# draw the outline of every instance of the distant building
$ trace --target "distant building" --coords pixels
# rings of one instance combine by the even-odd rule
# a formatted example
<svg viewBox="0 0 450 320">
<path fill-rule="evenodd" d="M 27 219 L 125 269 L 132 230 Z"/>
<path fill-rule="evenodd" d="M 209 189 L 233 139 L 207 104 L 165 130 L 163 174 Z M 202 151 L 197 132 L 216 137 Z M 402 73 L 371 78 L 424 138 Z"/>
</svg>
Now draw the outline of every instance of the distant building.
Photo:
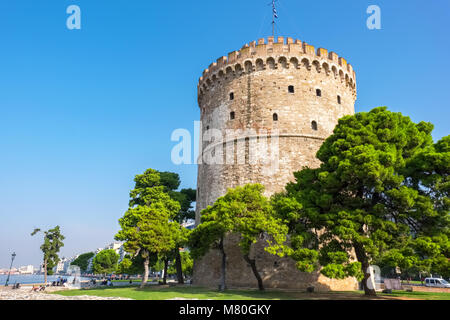
<svg viewBox="0 0 450 320">
<path fill-rule="evenodd" d="M 12 270 L 8 270 L 7 273 L 7 274 L 10 273 L 11 275 L 15 274 L 19 274 L 19 270 L 18 269 L 13 267 L 13 268 L 10 269 Z"/>
<path fill-rule="evenodd" d="M 65 263 L 66 265 L 67 259 L 63 257 L 53 269 L 53 271 L 55 274 L 60 273 L 64 273 Z"/>
<path fill-rule="evenodd" d="M 123 243 L 121 242 L 114 242 L 109 244 L 103 248 L 98 248 L 98 249 L 94 251 L 94 255 L 88 262 L 87 272 L 92 272 L 93 265 L 93 261 L 96 255 L 100 252 L 104 250 L 108 250 L 111 249 L 115 251 L 119 256 L 119 262 L 122 261 L 126 254 L 126 252 L 123 247 Z"/>
<path fill-rule="evenodd" d="M 32 265 L 26 265 L 28 266 L 23 266 L 19 267 L 19 273 L 22 274 L 33 274 L 34 272 L 34 266 Z"/>
</svg>

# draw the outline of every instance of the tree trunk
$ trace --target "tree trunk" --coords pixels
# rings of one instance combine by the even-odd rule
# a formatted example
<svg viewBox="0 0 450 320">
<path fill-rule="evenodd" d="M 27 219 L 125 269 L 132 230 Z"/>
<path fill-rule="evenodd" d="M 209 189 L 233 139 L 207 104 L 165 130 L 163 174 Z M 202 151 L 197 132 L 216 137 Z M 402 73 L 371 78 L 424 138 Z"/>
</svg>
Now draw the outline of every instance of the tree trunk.
<svg viewBox="0 0 450 320">
<path fill-rule="evenodd" d="M 247 254 L 243 256 L 245 261 L 250 264 L 252 271 L 258 283 L 258 287 L 260 291 L 264 291 L 263 281 L 258 271 L 257 270 L 256 263 L 255 259 L 250 259 L 249 254 Z"/>
<path fill-rule="evenodd" d="M 178 248 L 176 250 L 176 263 L 177 279 L 179 284 L 184 284 L 183 274 L 182 269 L 182 264 L 180 252 Z"/>
<path fill-rule="evenodd" d="M 47 286 L 47 272 L 48 274 L 47 269 L 47 259 L 45 259 L 44 262 L 44 285 Z"/>
<path fill-rule="evenodd" d="M 370 272 L 369 271 L 370 263 L 369 263 L 367 255 L 362 245 L 360 244 L 355 244 L 354 246 L 357 259 L 361 263 L 363 274 L 364 272 L 364 277 L 362 281 L 362 285 L 366 296 L 376 296 L 376 292 L 375 288 L 370 288 L 368 285 L 368 281 L 371 276 Z"/>
<path fill-rule="evenodd" d="M 163 273 L 164 271 L 163 280 L 163 284 L 166 284 L 167 282 L 167 276 L 168 264 L 168 260 L 166 257 L 164 260 L 164 269 Z"/>
<path fill-rule="evenodd" d="M 219 250 L 220 250 L 222 254 L 221 273 L 221 281 L 219 286 L 219 290 L 221 291 L 225 291 L 226 289 L 226 254 L 224 248 L 224 238 L 222 237 L 219 244 Z"/>
<path fill-rule="evenodd" d="M 140 288 L 144 288 L 148 280 L 149 270 L 149 257 L 147 256 L 144 261 L 144 273 L 143 277 Z"/>
</svg>

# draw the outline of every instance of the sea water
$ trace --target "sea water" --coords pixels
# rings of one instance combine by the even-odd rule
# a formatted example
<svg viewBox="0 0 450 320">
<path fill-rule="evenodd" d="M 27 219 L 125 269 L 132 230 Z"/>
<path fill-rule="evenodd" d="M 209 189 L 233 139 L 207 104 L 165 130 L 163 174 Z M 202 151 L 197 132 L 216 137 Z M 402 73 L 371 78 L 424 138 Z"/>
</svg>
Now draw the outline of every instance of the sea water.
<svg viewBox="0 0 450 320">
<path fill-rule="evenodd" d="M 15 283 L 26 284 L 33 284 L 44 283 L 44 275 L 10 275 L 10 278 L 8 284 L 10 285 L 14 285 Z M 62 278 L 73 279 L 73 276 L 68 276 L 51 275 L 47 276 L 47 283 L 52 283 L 53 281 L 57 281 L 58 278 Z M 0 275 L 0 286 L 5 285 L 8 275 Z M 89 278 L 87 278 L 81 277 L 81 281 L 89 280 Z"/>
</svg>

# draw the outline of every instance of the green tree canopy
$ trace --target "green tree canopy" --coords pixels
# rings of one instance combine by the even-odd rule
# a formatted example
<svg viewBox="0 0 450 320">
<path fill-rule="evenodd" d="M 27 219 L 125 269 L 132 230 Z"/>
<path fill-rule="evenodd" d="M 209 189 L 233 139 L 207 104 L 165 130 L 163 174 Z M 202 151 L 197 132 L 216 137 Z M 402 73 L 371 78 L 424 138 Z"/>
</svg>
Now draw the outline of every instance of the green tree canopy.
<svg viewBox="0 0 450 320">
<path fill-rule="evenodd" d="M 180 210 L 180 205 L 177 201 L 172 199 L 161 182 L 160 172 L 149 168 L 144 174 L 136 176 L 135 180 L 136 184 L 135 188 L 130 193 L 130 208 L 119 221 L 121 229 L 116 236 L 116 240 L 125 241 L 124 246 L 125 250 L 133 256 L 140 254 L 144 261 L 144 275 L 142 285 L 143 287 L 147 283 L 150 259 L 153 254 L 160 255 L 168 254 L 173 250 L 182 237 L 180 225 L 174 219 Z"/>
<path fill-rule="evenodd" d="M 187 251 L 184 251 L 180 252 L 182 271 L 184 275 L 191 276 L 193 272 L 193 260 L 190 254 L 191 253 Z M 168 274 L 171 275 L 177 274 L 177 272 L 176 265 L 173 264 L 172 263 L 168 269 Z"/>
<path fill-rule="evenodd" d="M 127 254 L 124 258 L 119 264 L 117 272 L 121 274 L 125 274 L 132 275 L 142 274 L 145 272 L 144 267 L 144 260 L 141 255 L 136 255 L 138 256 L 133 257 Z M 157 262 L 158 258 L 159 257 L 155 254 L 150 254 L 150 259 L 149 266 L 153 267 Z"/>
<path fill-rule="evenodd" d="M 52 273 L 52 269 L 58 264 L 59 260 L 58 254 L 60 250 L 64 245 L 63 241 L 65 238 L 62 234 L 58 225 L 56 227 L 47 231 L 43 231 L 44 237 L 44 242 L 40 248 L 43 253 L 43 263 L 44 267 L 45 283 L 47 283 L 47 275 Z M 42 230 L 37 228 L 30 234 L 33 236 Z"/>
<path fill-rule="evenodd" d="M 152 197 L 149 193 L 159 187 L 159 192 L 169 195 L 172 200 L 176 201 L 179 205 L 178 211 L 169 218 L 173 221 L 181 224 L 187 220 L 195 218 L 195 212 L 192 207 L 192 203 L 196 201 L 196 191 L 192 189 L 184 189 L 177 191 L 181 183 L 179 174 L 171 172 L 159 172 L 150 168 L 142 175 L 137 175 L 135 179 L 136 184 L 135 189 L 131 191 L 130 196 L 131 197 L 130 204 L 131 207 L 139 205 L 148 205 L 148 199 Z M 178 239 L 173 252 L 166 252 L 162 258 L 165 262 L 165 269 L 168 268 L 169 259 L 176 259 L 177 276 L 179 283 L 183 283 L 182 266 L 181 258 L 178 249 L 184 246 L 187 238 L 188 230 L 183 230 L 177 234 Z M 167 274 L 165 273 L 164 282 Z"/>
<path fill-rule="evenodd" d="M 93 262 L 93 270 L 95 274 L 108 274 L 113 273 L 116 271 L 118 263 L 120 256 L 112 249 L 106 249 L 108 250 L 103 250 L 101 251 L 94 257 Z"/>
<path fill-rule="evenodd" d="M 87 252 L 89 253 L 85 253 L 78 256 L 71 264 L 72 265 L 78 266 L 82 272 L 86 272 L 89 264 L 89 260 L 95 255 L 93 252 Z"/>
<path fill-rule="evenodd" d="M 295 259 L 300 270 L 310 272 L 321 265 L 323 274 L 331 278 L 341 278 L 352 276 L 364 279 L 363 284 L 366 294 L 376 294 L 365 282 L 370 276 L 368 269 L 370 264 L 384 258 L 395 264 L 415 264 L 426 258 L 441 259 L 445 257 L 444 243 L 448 243 L 445 234 L 448 223 L 448 209 L 442 204 L 449 201 L 440 196 L 437 202 L 432 188 L 445 189 L 444 176 L 448 174 L 448 167 L 440 167 L 441 171 L 437 170 L 442 161 L 433 165 L 426 161 L 420 161 L 432 153 L 443 151 L 442 142 L 433 148 L 431 133 L 433 125 L 423 122 L 415 124 L 409 118 L 381 107 L 368 112 L 360 113 L 340 119 L 333 133 L 323 144 L 316 155 L 322 163 L 319 169 L 306 168 L 294 174 L 297 182 L 288 184 L 285 193 L 272 197 L 277 212 L 286 222 L 290 229 L 292 250 L 291 256 Z M 356 262 L 350 254 L 355 251 Z M 438 158 L 449 156 L 441 154 Z"/>
<path fill-rule="evenodd" d="M 237 187 L 234 189 L 229 189 L 226 195 L 217 199 L 215 203 L 202 211 L 201 223 L 198 228 L 194 230 L 191 239 L 192 251 L 195 257 L 205 253 L 218 242 L 223 252 L 223 238 L 228 233 L 238 234 L 240 238 L 239 244 L 243 257 L 249 264 L 256 279 L 260 290 L 264 290 L 263 281 L 257 269 L 256 263 L 256 259 L 250 256 L 251 246 L 261 239 L 265 239 L 266 244 L 265 251 L 281 256 L 285 254 L 285 250 L 284 242 L 286 241 L 287 227 L 282 224 L 280 219 L 275 218 L 273 210 L 269 200 L 263 195 L 264 187 L 258 184 L 251 184 L 241 187 Z"/>
</svg>

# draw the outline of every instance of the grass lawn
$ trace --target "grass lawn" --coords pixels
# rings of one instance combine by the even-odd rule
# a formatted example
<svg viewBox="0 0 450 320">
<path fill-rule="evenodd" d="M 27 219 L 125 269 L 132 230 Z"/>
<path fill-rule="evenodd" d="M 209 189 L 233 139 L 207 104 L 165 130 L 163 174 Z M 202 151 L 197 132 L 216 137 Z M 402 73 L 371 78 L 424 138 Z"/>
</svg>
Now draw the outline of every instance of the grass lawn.
<svg viewBox="0 0 450 320">
<path fill-rule="evenodd" d="M 122 297 L 140 300 L 163 300 L 177 298 L 182 298 L 206 300 L 208 299 L 217 300 L 323 300 L 321 299 L 346 300 L 373 299 L 365 297 L 362 292 L 338 292 L 316 293 L 311 294 L 303 292 L 290 292 L 270 291 L 260 292 L 256 290 L 228 290 L 225 292 L 219 292 L 205 288 L 184 286 L 166 287 L 158 286 L 150 287 L 150 286 L 143 289 L 136 287 L 127 287 L 105 288 L 62 291 L 54 293 L 67 296 L 90 295 L 104 297 Z M 450 293 L 413 292 L 395 291 L 391 294 L 380 294 L 376 299 L 387 300 L 400 299 L 404 298 L 409 299 L 444 300 L 450 300 Z"/>
<path fill-rule="evenodd" d="M 117 282 L 118 283 L 129 283 L 130 280 L 112 280 L 113 283 Z M 132 282 L 135 283 L 140 283 L 143 281 L 139 279 L 133 279 Z M 149 279 L 148 282 L 157 281 L 154 279 Z"/>
<path fill-rule="evenodd" d="M 393 291 L 393 293 L 391 294 L 380 294 L 380 296 L 387 297 L 404 297 L 413 299 L 434 300 L 450 300 L 450 293 L 440 292 L 420 292 L 416 291 L 412 292 L 398 291 Z"/>
</svg>

